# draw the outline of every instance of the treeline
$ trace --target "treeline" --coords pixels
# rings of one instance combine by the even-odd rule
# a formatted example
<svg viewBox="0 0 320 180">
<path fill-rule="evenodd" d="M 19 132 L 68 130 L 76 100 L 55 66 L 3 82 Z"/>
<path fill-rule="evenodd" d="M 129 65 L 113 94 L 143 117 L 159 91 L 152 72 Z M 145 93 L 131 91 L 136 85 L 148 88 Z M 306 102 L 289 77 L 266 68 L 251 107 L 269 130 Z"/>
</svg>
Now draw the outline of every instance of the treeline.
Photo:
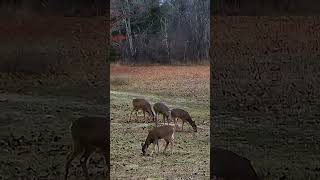
<svg viewBox="0 0 320 180">
<path fill-rule="evenodd" d="M 108 6 L 109 0 L 0 0 L 0 7 L 2 12 L 17 12 L 21 10 L 27 10 L 30 12 L 35 12 L 39 13 L 43 12 L 50 13 L 61 13 L 66 16 L 101 16 L 106 14 Z"/>
<path fill-rule="evenodd" d="M 211 0 L 211 14 L 226 15 L 290 15 L 288 14 L 294 15 L 298 15 L 319 14 L 320 12 L 320 1 L 316 0 L 303 0 L 305 1 L 299 0 Z"/>
<path fill-rule="evenodd" d="M 112 54 L 114 58 L 122 63 L 159 63 L 164 64 L 187 63 L 202 63 L 207 61 L 209 57 L 210 31 L 209 0 L 161 0 L 134 0 L 130 1 L 126 0 L 120 1 L 113 0 L 111 3 L 111 17 L 125 17 L 112 25 L 111 34 L 113 38 L 113 50 Z M 118 56 L 114 55 L 118 52 Z"/>
</svg>

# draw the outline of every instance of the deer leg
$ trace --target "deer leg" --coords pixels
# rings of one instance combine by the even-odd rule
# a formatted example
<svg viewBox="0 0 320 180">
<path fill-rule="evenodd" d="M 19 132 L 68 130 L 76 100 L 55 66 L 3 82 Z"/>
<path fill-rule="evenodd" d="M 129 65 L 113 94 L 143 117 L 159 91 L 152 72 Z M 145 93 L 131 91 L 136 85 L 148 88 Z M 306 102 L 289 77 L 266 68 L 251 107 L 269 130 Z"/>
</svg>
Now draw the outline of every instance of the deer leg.
<svg viewBox="0 0 320 180">
<path fill-rule="evenodd" d="M 178 122 L 179 118 L 176 118 L 175 125 L 177 129 L 178 126 Z"/>
<path fill-rule="evenodd" d="M 138 120 L 138 110 L 136 110 L 136 120 Z"/>
<path fill-rule="evenodd" d="M 159 113 L 157 113 L 155 114 L 156 118 L 153 120 L 155 120 L 156 126 L 157 127 L 159 115 Z"/>
<path fill-rule="evenodd" d="M 107 180 L 111 179 L 110 178 L 110 168 L 109 164 L 110 166 L 109 162 L 110 160 L 110 156 L 106 148 L 104 148 L 103 153 L 104 158 L 106 166 L 106 170 L 105 175 Z"/>
<path fill-rule="evenodd" d="M 158 152 L 159 154 L 160 151 L 159 144 L 159 140 L 156 141 Z"/>
<path fill-rule="evenodd" d="M 171 139 L 170 144 L 171 142 L 171 154 L 173 154 L 173 149 L 174 143 L 174 139 Z"/>
<path fill-rule="evenodd" d="M 152 142 L 153 148 L 151 148 L 152 150 L 150 154 L 152 156 L 154 152 L 155 148 L 155 144 L 153 143 Z"/>
<path fill-rule="evenodd" d="M 170 138 L 171 148 L 171 154 L 173 154 L 173 149 L 175 137 L 175 131 L 174 131 L 171 136 Z"/>
<path fill-rule="evenodd" d="M 153 116 L 148 112 L 146 110 L 147 118 L 148 120 L 152 120 L 150 119 L 154 120 L 154 116 Z"/>
<path fill-rule="evenodd" d="M 64 179 L 67 180 L 69 168 L 71 164 L 71 163 L 74 159 L 76 157 L 83 151 L 83 148 L 79 145 L 78 145 L 75 143 L 74 143 L 72 151 L 67 157 L 67 158 L 65 166 L 65 175 Z"/>
<path fill-rule="evenodd" d="M 163 113 L 163 118 L 164 124 L 165 126 L 165 121 L 166 119 L 164 114 Z"/>
<path fill-rule="evenodd" d="M 144 119 L 145 121 L 145 111 L 143 109 Z"/>
<path fill-rule="evenodd" d="M 153 144 L 153 151 L 156 152 L 156 145 L 158 145 L 158 140 L 154 140 L 152 144 Z"/>
<path fill-rule="evenodd" d="M 94 150 L 90 148 L 86 148 L 80 160 L 80 163 L 82 167 L 82 169 L 84 173 L 86 180 L 89 180 L 89 176 L 87 167 L 87 163 L 88 159 L 93 151 Z"/>
<path fill-rule="evenodd" d="M 164 149 L 164 153 L 165 152 L 168 146 L 168 144 L 171 142 L 169 140 L 165 139 L 166 143 L 166 145 Z"/>
<path fill-rule="evenodd" d="M 177 120 L 174 116 L 173 120 L 175 128 L 177 127 Z"/>
<path fill-rule="evenodd" d="M 156 118 L 155 121 L 156 127 L 158 127 L 158 120 Z"/>
<path fill-rule="evenodd" d="M 136 110 L 134 109 L 133 109 L 130 114 L 129 121 L 131 120 L 132 113 Z"/>
</svg>

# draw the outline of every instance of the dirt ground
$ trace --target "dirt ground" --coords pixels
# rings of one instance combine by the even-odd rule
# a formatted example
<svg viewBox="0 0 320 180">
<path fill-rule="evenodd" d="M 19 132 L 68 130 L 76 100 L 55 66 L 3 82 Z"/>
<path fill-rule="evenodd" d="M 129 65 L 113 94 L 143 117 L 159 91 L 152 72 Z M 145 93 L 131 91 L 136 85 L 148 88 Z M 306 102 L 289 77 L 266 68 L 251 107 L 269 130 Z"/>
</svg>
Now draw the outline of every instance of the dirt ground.
<svg viewBox="0 0 320 180">
<path fill-rule="evenodd" d="M 1 18 L 0 33 L 0 118 L 0 179 L 62 179 L 66 155 L 71 147 L 71 137 L 69 129 L 71 121 L 82 115 L 105 115 L 108 107 L 107 103 L 106 80 L 107 69 L 105 60 L 106 54 L 106 39 L 103 35 L 107 29 L 104 21 L 100 19 L 78 18 L 68 18 L 48 15 L 42 16 L 26 14 Z M 104 162 L 101 156 L 94 155 L 88 166 L 91 176 L 96 179 L 104 177 Z M 83 174 L 80 166 L 79 159 L 75 159 L 70 170 L 70 179 L 83 179 Z"/>
<path fill-rule="evenodd" d="M 112 65 L 111 70 L 111 155 L 111 175 L 112 179 L 126 179 L 130 177 L 133 179 L 144 179 L 148 178 L 159 179 L 209 179 L 209 93 L 209 66 L 128 66 Z M 159 151 L 161 153 L 143 157 L 141 151 L 141 143 L 145 141 L 149 130 L 155 126 L 153 122 L 143 121 L 143 116 L 141 112 L 137 120 L 135 115 L 129 122 L 129 115 L 132 109 L 132 99 L 138 97 L 143 97 L 153 103 L 161 101 L 169 105 L 170 108 L 177 107 L 183 108 L 189 112 L 198 126 L 198 132 L 194 134 L 189 124 L 185 124 L 183 133 L 178 130 L 176 137 L 175 146 L 171 155 L 170 151 L 163 153 L 164 146 L 163 141 Z"/>
<path fill-rule="evenodd" d="M 319 59 L 318 41 L 320 34 L 316 29 L 320 21 L 319 17 L 313 16 L 245 16 L 216 17 L 212 16 L 211 23 L 216 25 L 212 28 L 211 39 L 212 45 L 210 50 L 213 56 L 211 67 L 212 72 L 211 87 L 211 103 L 212 113 L 211 120 L 212 124 L 211 133 L 212 145 L 220 145 L 248 158 L 252 161 L 257 172 L 260 177 L 267 180 L 282 179 L 298 180 L 305 179 L 320 180 L 320 145 L 320 123 L 319 119 L 320 95 L 319 70 L 320 66 Z"/>
<path fill-rule="evenodd" d="M 65 158 L 71 147 L 71 137 L 69 127 L 72 120 L 82 115 L 105 115 L 107 109 L 105 97 L 101 96 L 91 97 L 86 97 L 82 94 L 77 94 L 74 92 L 74 96 L 69 95 L 67 89 L 71 89 L 75 90 L 79 88 L 74 85 L 71 87 L 59 86 L 55 83 L 47 82 L 47 87 L 30 88 L 30 93 L 14 93 L 2 91 L 0 95 L 0 107 L 1 111 L 0 120 L 0 179 L 62 179 L 64 171 Z M 93 155 L 92 159 L 89 163 L 89 170 L 92 177 L 99 177 L 103 178 L 104 168 L 104 162 L 101 155 Z M 79 159 L 75 159 L 71 169 L 69 179 L 82 179 L 83 175 L 81 169 Z M 97 88 L 88 88 L 88 93 L 98 92 L 103 87 Z M 45 95 L 42 89 L 46 89 Z"/>
</svg>

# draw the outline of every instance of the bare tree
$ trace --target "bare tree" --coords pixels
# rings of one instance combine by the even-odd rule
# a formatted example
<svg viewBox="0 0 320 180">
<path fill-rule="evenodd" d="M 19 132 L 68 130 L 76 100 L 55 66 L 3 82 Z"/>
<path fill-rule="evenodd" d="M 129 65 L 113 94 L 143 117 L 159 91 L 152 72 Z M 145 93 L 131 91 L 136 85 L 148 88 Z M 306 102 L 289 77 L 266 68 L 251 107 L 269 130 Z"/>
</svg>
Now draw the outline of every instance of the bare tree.
<svg viewBox="0 0 320 180">
<path fill-rule="evenodd" d="M 113 32 L 124 33 L 127 38 L 125 42 L 121 43 L 119 49 L 123 59 L 130 63 L 133 62 L 133 58 L 134 56 L 134 62 L 149 62 L 172 63 L 180 61 L 189 61 L 195 63 L 208 59 L 209 55 L 208 51 L 209 47 L 209 38 L 210 32 L 209 21 L 209 0 L 197 1 L 199 0 L 163 0 L 160 4 L 158 0 L 149 1 L 145 0 L 123 0 L 112 3 L 114 10 L 122 14 L 132 13 L 130 17 L 124 19 L 122 24 L 118 24 L 117 27 L 113 29 Z"/>
<path fill-rule="evenodd" d="M 171 63 L 170 49 L 168 37 L 168 21 L 166 17 L 161 17 L 161 25 L 162 33 L 163 41 L 165 44 L 165 45 L 167 52 L 167 57 L 170 63 Z"/>
<path fill-rule="evenodd" d="M 131 27 L 130 17 L 128 15 L 127 17 L 123 19 L 126 29 L 126 33 L 128 38 L 130 51 L 132 58 L 135 54 L 135 50 L 136 51 L 133 45 L 133 41 Z M 127 0 L 125 0 L 125 6 L 122 10 L 123 15 L 131 14 L 130 13 L 130 8 L 129 1 Z"/>
</svg>

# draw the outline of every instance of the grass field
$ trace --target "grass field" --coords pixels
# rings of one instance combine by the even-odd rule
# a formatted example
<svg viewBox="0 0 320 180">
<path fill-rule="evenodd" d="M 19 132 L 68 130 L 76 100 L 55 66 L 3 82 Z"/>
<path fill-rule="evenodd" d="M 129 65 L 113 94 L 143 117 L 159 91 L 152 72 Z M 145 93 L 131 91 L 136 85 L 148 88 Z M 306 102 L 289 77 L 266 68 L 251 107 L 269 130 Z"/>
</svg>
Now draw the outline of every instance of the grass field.
<svg viewBox="0 0 320 180">
<path fill-rule="evenodd" d="M 320 133 L 319 108 L 320 102 L 318 96 L 319 89 L 315 87 L 309 89 L 308 85 L 315 75 L 312 73 L 301 76 L 301 70 L 297 68 L 297 72 L 292 74 L 288 71 L 282 70 L 282 79 L 275 83 L 267 76 L 276 72 L 266 71 L 264 75 L 261 79 L 254 79 L 252 74 L 245 68 L 241 69 L 238 64 L 229 63 L 225 64 L 216 65 L 221 68 L 220 73 L 228 74 L 223 78 L 213 78 L 215 91 L 212 95 L 212 106 L 213 110 L 211 136 L 213 144 L 222 146 L 248 158 L 252 161 L 257 172 L 260 177 L 267 180 L 282 179 L 298 180 L 305 179 L 316 180 L 320 178 L 320 162 L 319 145 Z M 299 66 L 299 63 L 292 61 L 290 65 Z M 258 64 L 255 68 L 265 68 L 264 65 Z M 317 90 L 315 93 L 307 93 L 310 89 Z M 286 64 L 283 69 L 290 70 Z M 296 88 L 289 88 L 292 84 Z M 223 68 L 229 68 L 228 72 Z"/>
<path fill-rule="evenodd" d="M 170 179 L 209 179 L 209 92 L 209 66 L 130 66 L 112 65 L 111 68 L 111 156 L 111 175 L 112 179 L 125 179 L 131 177 L 134 179 L 157 178 L 161 179 L 165 178 Z M 132 99 L 137 97 L 143 97 L 154 103 L 162 101 L 168 104 L 171 108 L 178 107 L 185 109 L 190 113 L 198 126 L 198 132 L 194 134 L 190 125 L 185 124 L 185 132 L 177 132 L 176 139 L 176 144 L 172 156 L 169 152 L 143 157 L 141 153 L 141 143 L 144 142 L 149 130 L 154 127 L 154 122 L 144 122 L 141 113 L 137 121 L 134 115 L 133 119 L 129 122 L 129 115 L 132 109 Z M 162 145 L 160 151 L 165 147 Z"/>
<path fill-rule="evenodd" d="M 44 84 L 33 87 L 17 80 L 9 83 L 13 86 L 14 83 L 26 85 L 25 93 L 15 93 L 2 88 L 0 95 L 0 108 L 2 112 L 0 116 L 0 179 L 63 179 L 65 159 L 71 147 L 71 136 L 69 127 L 72 120 L 83 115 L 105 115 L 107 110 L 106 97 L 100 92 L 105 92 L 105 87 L 88 87 L 83 83 L 78 82 L 80 86 L 66 80 L 56 81 L 42 80 Z M 93 155 L 88 166 L 91 177 L 104 179 L 104 162 L 101 155 Z M 80 165 L 80 159 L 75 159 L 71 168 L 69 179 L 83 179 L 83 174 Z M 86 89 L 85 93 L 89 93 L 95 96 L 88 97 L 78 90 L 82 88 Z"/>
<path fill-rule="evenodd" d="M 0 119 L 0 179 L 8 180 L 15 179 L 50 179 L 54 180 L 63 179 L 64 167 L 66 156 L 71 147 L 71 136 L 69 128 L 71 121 L 82 115 L 105 115 L 108 109 L 106 87 L 107 72 L 105 64 L 106 51 L 104 34 L 106 26 L 103 21 L 90 18 L 66 18 L 53 15 L 40 15 L 24 16 L 12 14 L 8 17 L 1 17 L 0 34 Z M 88 166 L 91 177 L 95 179 L 104 179 L 104 163 L 102 157 L 94 154 Z M 79 158 L 76 158 L 70 170 L 70 180 L 83 179 Z"/>
<path fill-rule="evenodd" d="M 260 177 L 267 180 L 282 179 L 299 180 L 306 179 L 315 180 L 320 179 L 320 117 L 320 95 L 319 70 L 320 66 L 319 59 L 318 42 L 314 40 L 320 37 L 319 31 L 314 31 L 315 25 L 319 23 L 319 17 L 307 16 L 293 16 L 289 17 L 271 16 L 241 16 L 219 17 L 211 16 L 211 23 L 216 25 L 212 28 L 211 41 L 212 65 L 211 63 L 212 77 L 211 82 L 212 88 L 211 95 L 213 115 L 211 121 L 214 126 L 211 130 L 212 145 L 219 145 L 238 153 L 252 160 Z"/>
</svg>

